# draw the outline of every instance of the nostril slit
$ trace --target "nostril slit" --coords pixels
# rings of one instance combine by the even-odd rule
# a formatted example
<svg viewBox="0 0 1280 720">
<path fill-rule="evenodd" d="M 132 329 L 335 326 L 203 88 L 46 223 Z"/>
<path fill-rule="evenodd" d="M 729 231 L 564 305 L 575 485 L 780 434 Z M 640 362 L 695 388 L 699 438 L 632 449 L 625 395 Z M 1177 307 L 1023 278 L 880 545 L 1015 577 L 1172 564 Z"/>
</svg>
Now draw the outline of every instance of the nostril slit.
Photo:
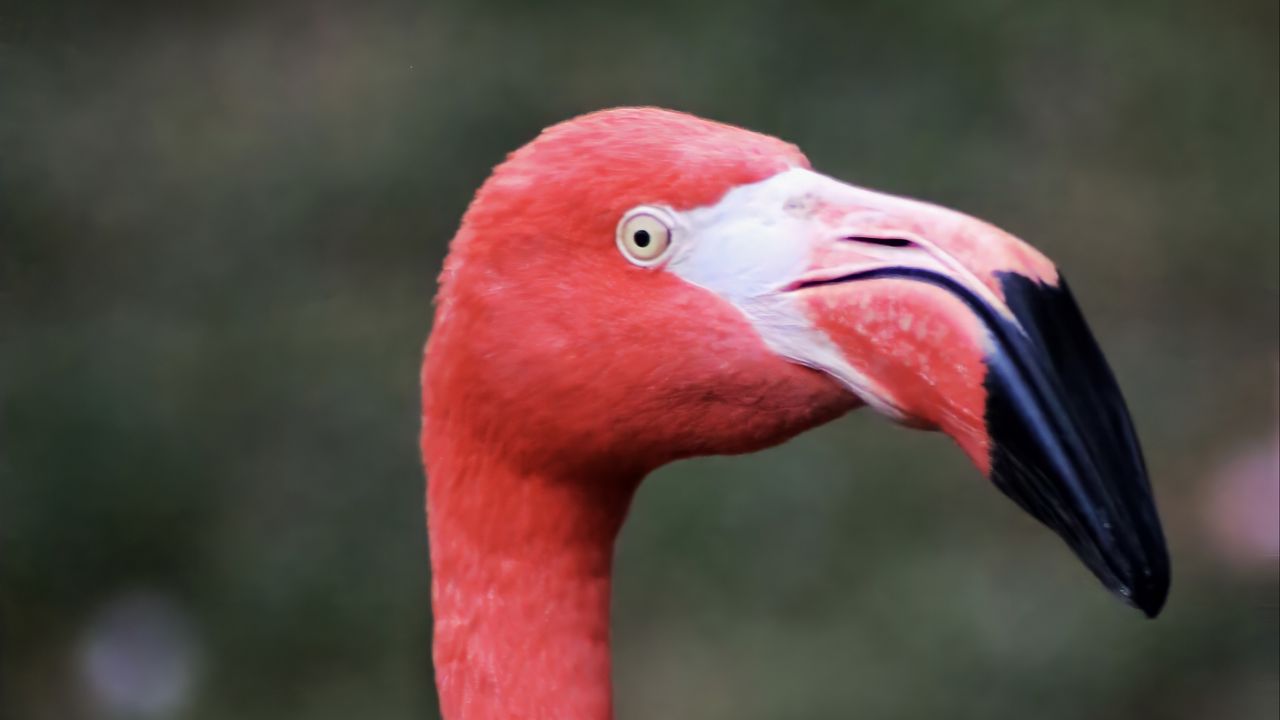
<svg viewBox="0 0 1280 720">
<path fill-rule="evenodd" d="M 913 245 L 912 241 L 903 238 L 860 236 L 849 236 L 844 238 L 844 240 L 895 248 L 909 247 Z"/>
</svg>

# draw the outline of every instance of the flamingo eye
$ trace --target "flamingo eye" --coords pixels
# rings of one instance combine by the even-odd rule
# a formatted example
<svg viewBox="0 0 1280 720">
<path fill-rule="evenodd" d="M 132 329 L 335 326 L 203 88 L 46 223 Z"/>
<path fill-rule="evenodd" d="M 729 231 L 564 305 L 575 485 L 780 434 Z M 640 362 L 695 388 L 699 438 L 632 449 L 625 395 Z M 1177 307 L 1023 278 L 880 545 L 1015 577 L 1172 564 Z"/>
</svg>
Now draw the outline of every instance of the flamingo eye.
<svg viewBox="0 0 1280 720">
<path fill-rule="evenodd" d="M 623 217 L 618 226 L 616 240 L 621 253 L 633 264 L 646 267 L 655 265 L 664 259 L 671 244 L 671 224 L 666 217 L 666 213 L 656 208 L 642 207 L 633 210 Z"/>
</svg>

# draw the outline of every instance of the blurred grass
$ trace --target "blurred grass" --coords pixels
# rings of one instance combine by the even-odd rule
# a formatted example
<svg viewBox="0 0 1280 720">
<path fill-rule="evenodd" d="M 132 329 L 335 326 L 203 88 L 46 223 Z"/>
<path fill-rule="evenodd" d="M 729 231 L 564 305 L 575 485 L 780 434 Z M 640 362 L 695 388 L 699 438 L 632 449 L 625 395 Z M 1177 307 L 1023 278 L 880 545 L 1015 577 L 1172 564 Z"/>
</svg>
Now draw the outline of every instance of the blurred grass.
<svg viewBox="0 0 1280 720">
<path fill-rule="evenodd" d="M 5 3 L 0 13 L 0 718 L 101 717 L 79 683 L 74 654 L 96 607 L 132 587 L 158 588 L 190 614 L 205 660 L 184 718 L 432 717 L 427 576 L 417 444 L 417 368 L 438 266 L 464 205 L 492 165 L 551 121 L 618 103 L 669 105 L 797 141 L 825 173 L 954 206 L 998 223 L 1042 248 L 1064 267 L 1119 375 L 1143 435 L 1175 558 L 1175 588 L 1166 616 L 1148 624 L 1107 597 L 1056 542 L 989 489 L 942 438 L 904 432 L 863 413 L 756 457 L 699 459 L 662 470 L 644 486 L 619 548 L 616 646 L 619 717 L 1265 718 L 1278 712 L 1276 561 L 1248 573 L 1226 566 L 1206 534 L 1202 505 L 1216 468 L 1246 443 L 1275 436 L 1280 248 L 1277 13 L 1275 2 L 1012 3 L 779 2 L 602 4 L 376 3 Z"/>
</svg>

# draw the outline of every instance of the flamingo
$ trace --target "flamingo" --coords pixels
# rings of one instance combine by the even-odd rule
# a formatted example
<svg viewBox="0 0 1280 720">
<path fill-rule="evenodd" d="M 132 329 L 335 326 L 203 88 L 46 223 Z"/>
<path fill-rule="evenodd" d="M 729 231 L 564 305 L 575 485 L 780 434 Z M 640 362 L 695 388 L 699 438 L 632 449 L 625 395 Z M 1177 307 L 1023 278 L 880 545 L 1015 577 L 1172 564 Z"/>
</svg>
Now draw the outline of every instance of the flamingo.
<svg viewBox="0 0 1280 720">
<path fill-rule="evenodd" d="M 909 427 L 943 431 L 1005 495 L 1061 537 L 1105 586 L 1152 618 L 1163 606 L 1169 586 L 1169 561 L 1138 441 L 1116 381 L 1053 262 L 1007 232 L 952 210 L 846 184 L 816 172 L 798 148 L 775 138 L 666 109 L 621 108 L 588 114 L 550 127 L 495 168 L 466 211 L 444 264 L 421 376 L 423 392 L 421 446 L 427 477 L 427 510 L 434 618 L 433 657 L 442 716 L 450 720 L 542 719 L 597 720 L 612 717 L 609 610 L 613 547 L 634 492 L 645 475 L 668 462 L 697 455 L 744 453 L 771 446 L 865 404 Z"/>
</svg>

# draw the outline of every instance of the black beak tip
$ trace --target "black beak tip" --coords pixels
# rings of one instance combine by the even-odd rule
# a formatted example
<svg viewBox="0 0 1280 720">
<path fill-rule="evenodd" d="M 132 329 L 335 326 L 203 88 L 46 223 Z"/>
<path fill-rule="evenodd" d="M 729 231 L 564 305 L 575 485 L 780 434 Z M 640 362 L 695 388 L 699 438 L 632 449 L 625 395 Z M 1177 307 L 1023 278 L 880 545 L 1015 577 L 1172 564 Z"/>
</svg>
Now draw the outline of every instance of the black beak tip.
<svg viewBox="0 0 1280 720">
<path fill-rule="evenodd" d="M 1128 602 L 1141 611 L 1150 619 L 1154 619 L 1162 612 L 1168 596 L 1170 584 L 1169 574 L 1167 569 L 1161 572 L 1146 571 L 1143 577 L 1128 587 L 1120 588 L 1120 593 Z"/>
<path fill-rule="evenodd" d="M 1161 612 L 1169 591 L 1170 564 L 1142 453 L 1119 387 L 1064 280 L 1051 284 L 1013 272 L 997 273 L 1011 319 L 947 276 L 921 269 L 892 267 L 852 273 L 832 283 L 894 276 L 933 284 L 954 294 L 976 314 L 990 334 L 993 347 L 987 356 L 985 425 L 990 443 L 989 477 L 1000 490 L 1030 514 L 1060 535 L 1105 586 L 1152 619 Z"/>
<path fill-rule="evenodd" d="M 1164 605 L 1164 597 L 1160 596 L 1155 596 L 1144 601 L 1140 599 L 1136 603 L 1148 619 L 1154 619 L 1158 617 Z"/>
<path fill-rule="evenodd" d="M 1024 509 L 1059 534 L 1098 578 L 1126 602 L 1153 619 L 1163 610 L 1171 584 L 1169 559 L 1139 443 L 1117 384 L 1064 281 L 1050 287 L 1014 273 L 1001 276 L 1006 301 L 1017 323 L 989 319 L 988 323 L 998 347 L 988 357 L 986 422 L 991 444 L 991 477 L 997 486 Z"/>
</svg>

